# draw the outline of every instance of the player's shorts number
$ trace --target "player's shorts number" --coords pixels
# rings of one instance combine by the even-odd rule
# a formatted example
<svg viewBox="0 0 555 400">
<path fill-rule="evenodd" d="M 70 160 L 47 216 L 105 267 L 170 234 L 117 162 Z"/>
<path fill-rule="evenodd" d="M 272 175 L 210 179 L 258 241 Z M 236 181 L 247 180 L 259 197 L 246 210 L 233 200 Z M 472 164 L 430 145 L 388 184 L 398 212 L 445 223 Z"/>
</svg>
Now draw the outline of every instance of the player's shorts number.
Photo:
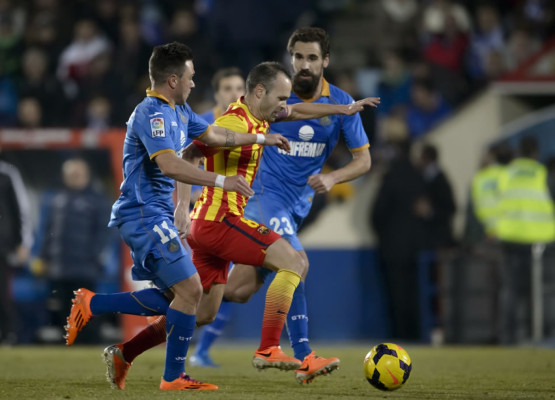
<svg viewBox="0 0 555 400">
<path fill-rule="evenodd" d="M 251 220 L 241 217 L 241 221 L 250 227 L 254 229 L 259 227 L 260 225 L 260 224 L 252 220 Z"/>
<path fill-rule="evenodd" d="M 163 221 L 161 225 L 168 233 L 169 237 L 165 234 L 163 230 L 156 224 L 154 225 L 153 229 L 160 237 L 161 243 L 164 244 L 177 237 L 178 236 L 176 232 L 168 226 L 167 221 Z"/>
<path fill-rule="evenodd" d="M 277 217 L 274 217 L 270 219 L 270 225 L 275 232 L 281 235 L 285 233 L 290 235 L 294 233 L 294 231 L 288 218 L 284 217 L 281 218 L 281 222 Z M 283 223 L 283 227 L 281 227 L 282 225 Z"/>
</svg>

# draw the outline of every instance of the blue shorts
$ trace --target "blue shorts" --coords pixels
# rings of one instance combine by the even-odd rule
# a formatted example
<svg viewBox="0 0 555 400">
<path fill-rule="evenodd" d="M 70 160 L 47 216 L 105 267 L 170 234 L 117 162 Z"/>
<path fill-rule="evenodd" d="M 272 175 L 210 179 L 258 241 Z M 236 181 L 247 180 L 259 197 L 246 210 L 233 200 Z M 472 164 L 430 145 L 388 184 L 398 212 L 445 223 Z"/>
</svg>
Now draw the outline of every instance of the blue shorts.
<svg viewBox="0 0 555 400">
<path fill-rule="evenodd" d="M 133 280 L 152 280 L 158 288 L 165 291 L 175 284 L 189 278 L 197 272 L 189 254 L 178 237 L 177 230 L 170 218 L 163 216 L 158 217 L 140 218 L 135 221 L 122 223 L 118 228 L 123 239 L 130 248 L 133 261 L 132 276 Z"/>
<path fill-rule="evenodd" d="M 295 250 L 300 251 L 304 250 L 297 235 L 297 231 L 304 218 L 296 214 L 292 210 L 284 208 L 282 200 L 278 200 L 271 196 L 257 194 L 249 199 L 245 208 L 244 218 L 253 220 L 269 227 L 288 241 Z M 261 267 L 257 267 L 258 274 L 264 282 L 276 272 L 269 269 Z"/>
</svg>

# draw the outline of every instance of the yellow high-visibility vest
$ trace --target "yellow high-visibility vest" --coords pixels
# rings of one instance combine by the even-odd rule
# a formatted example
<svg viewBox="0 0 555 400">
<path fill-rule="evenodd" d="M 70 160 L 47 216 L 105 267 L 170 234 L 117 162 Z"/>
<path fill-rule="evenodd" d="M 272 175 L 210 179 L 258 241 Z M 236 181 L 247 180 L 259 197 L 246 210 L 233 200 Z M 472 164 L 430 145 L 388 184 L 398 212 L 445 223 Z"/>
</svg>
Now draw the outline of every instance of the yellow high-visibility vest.
<svg viewBox="0 0 555 400">
<path fill-rule="evenodd" d="M 517 158 L 507 165 L 500 178 L 499 185 L 500 191 L 499 212 L 500 212 L 496 231 L 499 238 L 504 241 L 524 244 L 555 242 L 555 210 L 553 201 L 550 196 L 547 184 L 547 169 L 537 161 L 526 158 Z"/>
<path fill-rule="evenodd" d="M 491 235 L 496 235 L 497 221 L 499 213 L 499 180 L 501 175 L 505 168 L 502 164 L 492 164 L 482 169 L 475 174 L 472 183 L 472 197 L 474 208 L 474 212 L 477 218 L 484 226 L 486 232 Z"/>
</svg>

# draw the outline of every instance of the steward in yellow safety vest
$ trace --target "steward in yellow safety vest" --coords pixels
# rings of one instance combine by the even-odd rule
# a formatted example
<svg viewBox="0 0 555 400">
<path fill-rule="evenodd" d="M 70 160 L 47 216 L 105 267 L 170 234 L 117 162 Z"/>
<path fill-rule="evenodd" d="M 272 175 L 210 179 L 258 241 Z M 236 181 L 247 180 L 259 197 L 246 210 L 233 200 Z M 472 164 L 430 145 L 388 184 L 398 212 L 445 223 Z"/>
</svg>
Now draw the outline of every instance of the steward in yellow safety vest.
<svg viewBox="0 0 555 400">
<path fill-rule="evenodd" d="M 534 138 L 525 138 L 521 141 L 520 150 L 522 156 L 509 163 L 501 175 L 499 182 L 499 218 L 497 224 L 496 233 L 500 240 L 507 242 L 521 244 L 546 243 L 555 241 L 555 212 L 554 203 L 549 191 L 547 181 L 547 170 L 543 165 L 534 159 L 537 154 L 537 146 Z"/>
<path fill-rule="evenodd" d="M 506 145 L 495 145 L 490 148 L 486 157 L 486 166 L 479 170 L 473 178 L 472 185 L 472 199 L 474 212 L 479 222 L 483 224 L 485 232 L 490 236 L 496 236 L 496 231 L 499 214 L 499 180 L 506 166 L 512 160 L 512 151 L 510 147 Z"/>
</svg>

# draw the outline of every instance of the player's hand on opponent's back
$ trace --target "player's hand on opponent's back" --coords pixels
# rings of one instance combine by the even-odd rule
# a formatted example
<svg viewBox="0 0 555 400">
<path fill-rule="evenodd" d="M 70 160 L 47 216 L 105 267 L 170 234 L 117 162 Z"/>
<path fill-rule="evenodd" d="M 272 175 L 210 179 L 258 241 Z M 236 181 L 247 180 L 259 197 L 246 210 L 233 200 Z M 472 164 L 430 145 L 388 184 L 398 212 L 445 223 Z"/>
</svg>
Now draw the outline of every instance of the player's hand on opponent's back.
<svg viewBox="0 0 555 400">
<path fill-rule="evenodd" d="M 290 145 L 288 139 L 281 135 L 282 134 L 266 134 L 265 138 L 264 145 L 276 146 L 281 149 L 289 153 L 290 151 Z"/>
<path fill-rule="evenodd" d="M 376 97 L 369 97 L 356 101 L 349 105 L 345 105 L 345 109 L 344 114 L 347 115 L 353 115 L 363 110 L 365 106 L 368 106 L 376 108 L 380 103 L 380 98 Z"/>
<path fill-rule="evenodd" d="M 251 197 L 254 193 L 247 181 L 243 176 L 239 175 L 235 175 L 233 176 L 226 176 L 223 187 L 224 190 L 233 192 L 237 192 L 244 196 Z"/>
</svg>

